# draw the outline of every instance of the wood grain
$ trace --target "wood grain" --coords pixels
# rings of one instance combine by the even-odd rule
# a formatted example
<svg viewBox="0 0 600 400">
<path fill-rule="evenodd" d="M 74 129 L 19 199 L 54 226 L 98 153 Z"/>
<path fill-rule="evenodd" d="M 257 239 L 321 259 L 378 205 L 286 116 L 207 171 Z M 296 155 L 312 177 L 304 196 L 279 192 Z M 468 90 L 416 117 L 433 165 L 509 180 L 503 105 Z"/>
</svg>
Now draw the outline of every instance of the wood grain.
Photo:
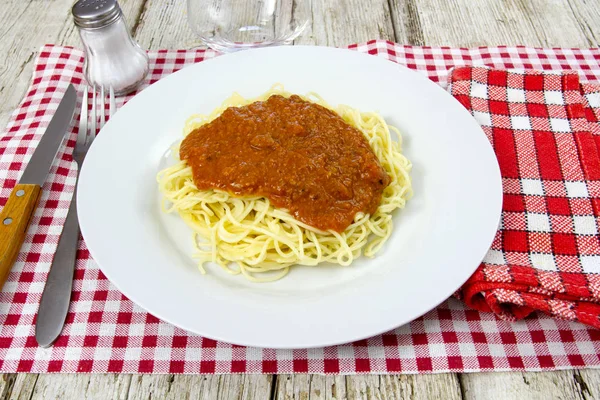
<svg viewBox="0 0 600 400">
<path fill-rule="evenodd" d="M 2 374 L 0 377 L 0 399 L 8 398 L 7 397 L 10 392 L 11 392 L 15 382 L 17 375 L 18 374 Z"/>
<path fill-rule="evenodd" d="M 348 399 L 405 399 L 417 400 L 424 399 L 438 399 L 457 400 L 462 398 L 460 388 L 456 374 L 442 374 L 438 375 L 423 375 L 419 376 L 411 375 L 402 375 L 378 376 L 374 375 L 358 376 L 347 376 L 346 384 L 348 395 Z"/>
<path fill-rule="evenodd" d="M 275 400 L 298 400 L 302 399 L 313 400 L 348 399 L 355 400 L 368 399 L 408 399 L 415 400 L 438 399 L 457 400 L 462 399 L 460 384 L 456 374 L 422 375 L 380 375 L 332 376 L 299 374 L 295 375 L 278 375 L 275 391 Z"/>
<path fill-rule="evenodd" d="M 133 375 L 131 380 L 127 398 L 131 400 L 138 400 L 155 398 L 158 399 L 165 399 L 170 391 L 173 375 L 144 375 L 136 374 L 138 375 Z"/>
<path fill-rule="evenodd" d="M 274 393 L 274 399 L 281 400 L 322 400 L 343 399 L 347 398 L 346 385 L 346 379 L 344 376 L 297 374 L 291 375 L 281 375 L 277 376 L 276 385 Z"/>
<path fill-rule="evenodd" d="M 107 399 L 126 400 L 130 375 L 102 374 L 95 375 L 87 374 L 67 374 L 63 375 L 49 374 L 13 374 L 16 378 L 8 391 L 0 399 L 13 400 L 68 399 L 102 400 Z"/>
<path fill-rule="evenodd" d="M 178 400 L 183 399 L 196 400 L 237 399 L 260 400 L 269 398 L 274 377 L 269 375 L 138 375 L 132 375 L 127 400 L 160 399 Z"/>
<path fill-rule="evenodd" d="M 136 29 L 134 33 L 134 37 L 143 48 L 158 49 L 166 48 L 175 49 L 187 49 L 203 45 L 188 25 L 186 6 L 187 0 L 147 0 Z"/>
<path fill-rule="evenodd" d="M 500 400 L 525 399 L 537 400 L 558 399 L 584 399 L 579 386 L 574 378 L 573 371 L 555 371 L 542 373 L 496 373 L 462 374 L 460 378 L 463 390 L 464 400 L 479 399 Z"/>
<path fill-rule="evenodd" d="M 362 42 L 377 38 L 395 41 L 394 30 L 391 18 L 388 0 L 373 0 L 369 1 L 355 0 L 310 0 L 312 20 L 306 32 L 293 42 L 297 44 L 306 44 L 342 47 L 353 43 Z"/>
<path fill-rule="evenodd" d="M 15 376 L 13 384 L 7 392 L 3 394 L 2 400 L 29 400 L 32 398 L 38 378 L 38 374 L 10 374 Z M 64 382 L 62 375 L 60 380 L 57 380 L 57 384 L 63 384 Z"/>
<path fill-rule="evenodd" d="M 583 35 L 587 38 L 588 42 L 591 47 L 598 47 L 600 44 L 600 9 L 596 0 L 566 0 L 573 13 Z"/>
<path fill-rule="evenodd" d="M 34 390 L 31 399 L 59 400 L 76 398 L 77 396 L 81 396 L 80 398 L 87 398 L 86 389 L 90 380 L 90 375 L 84 374 L 71 374 L 63 376 L 60 381 L 53 379 L 53 374 L 40 374 L 36 382 Z"/>
<path fill-rule="evenodd" d="M 490 0 L 482 1 L 460 0 L 418 0 L 416 3 L 420 25 L 423 31 L 423 44 L 471 47 L 476 46 L 497 45 L 562 46 L 572 47 L 579 46 L 585 47 L 591 44 L 583 31 L 567 0 Z M 392 9 L 402 9 L 404 1 L 392 0 Z M 596 22 L 595 25 L 589 25 L 594 36 L 600 28 L 600 23 Z M 401 21 L 400 17 L 396 22 L 396 31 L 402 30 Z M 572 0 L 580 4 L 585 0 Z"/>
<path fill-rule="evenodd" d="M 391 15 L 391 20 L 393 25 L 396 41 L 401 44 L 419 45 L 417 46 L 425 45 L 425 40 L 421 23 L 421 19 L 418 6 L 419 4 L 419 0 L 389 0 Z"/>
<path fill-rule="evenodd" d="M 584 399 L 589 400 L 600 400 L 600 370 L 596 369 L 585 369 L 581 370 L 574 371 L 574 378 Z"/>
<path fill-rule="evenodd" d="M 132 375 L 128 374 L 89 374 L 89 383 L 86 389 L 85 396 L 79 397 L 89 400 L 100 400 L 105 399 L 126 400 L 128 397 L 129 389 Z"/>
<path fill-rule="evenodd" d="M 394 399 L 399 398 L 404 399 L 419 400 L 436 399 L 457 400 L 462 399 L 461 388 L 457 374 L 435 374 L 433 375 L 403 375 L 381 376 L 380 388 L 385 395 L 390 399 Z"/>
<path fill-rule="evenodd" d="M 17 184 L 13 189 L 6 203 L 0 212 L 0 289 L 2 288 L 17 256 L 19 252 L 32 216 L 38 204 L 41 191 L 41 186 L 30 184 Z"/>
</svg>

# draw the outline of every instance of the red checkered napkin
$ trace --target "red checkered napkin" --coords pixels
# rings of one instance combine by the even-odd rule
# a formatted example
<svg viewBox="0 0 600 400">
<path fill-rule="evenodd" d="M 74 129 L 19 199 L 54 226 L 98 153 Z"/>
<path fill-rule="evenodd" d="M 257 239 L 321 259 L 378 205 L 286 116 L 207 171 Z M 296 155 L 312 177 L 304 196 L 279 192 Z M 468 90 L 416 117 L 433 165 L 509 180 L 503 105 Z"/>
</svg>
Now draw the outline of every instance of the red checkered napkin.
<svg viewBox="0 0 600 400">
<path fill-rule="evenodd" d="M 84 242 L 80 240 L 71 303 L 64 330 L 52 348 L 40 349 L 34 339 L 34 323 L 41 295 L 74 188 L 75 166 L 70 159 L 75 137 L 73 128 L 67 146 L 61 150 L 44 186 L 40 204 L 34 215 L 19 256 L 0 294 L 0 372 L 189 373 L 406 373 L 564 369 L 576 367 L 600 367 L 600 330 L 579 323 L 556 319 L 540 312 L 515 323 L 499 319 L 492 313 L 469 309 L 456 299 L 450 299 L 417 320 L 384 334 L 354 343 L 317 349 L 281 350 L 240 347 L 191 334 L 155 318 L 126 298 L 107 280 L 89 254 Z M 0 208 L 4 204 L 35 149 L 69 82 L 74 84 L 81 96 L 83 89 L 83 54 L 80 50 L 56 46 L 44 46 L 36 59 L 32 83 L 23 101 L 11 117 L 6 130 L 0 134 Z M 450 68 L 474 64 L 502 68 L 521 68 L 577 71 L 580 77 L 596 83 L 600 82 L 600 50 L 510 48 L 504 47 L 465 49 L 404 46 L 384 41 L 369 41 L 349 48 L 400 63 L 425 74 L 435 82 L 446 83 Z M 202 50 L 149 51 L 150 71 L 145 87 L 185 66 L 215 56 L 215 52 Z"/>
<path fill-rule="evenodd" d="M 540 310 L 557 317 L 580 321 L 600 329 L 600 126 L 597 117 L 600 113 L 600 86 L 588 84 L 581 86 L 577 72 L 545 73 L 537 71 L 513 72 L 482 67 L 462 67 L 452 70 L 450 91 L 472 114 L 481 125 L 496 152 L 503 180 L 503 212 L 500 226 L 491 248 L 480 267 L 462 288 L 462 297 L 469 306 L 484 311 L 492 311 L 503 319 L 515 320 Z"/>
</svg>

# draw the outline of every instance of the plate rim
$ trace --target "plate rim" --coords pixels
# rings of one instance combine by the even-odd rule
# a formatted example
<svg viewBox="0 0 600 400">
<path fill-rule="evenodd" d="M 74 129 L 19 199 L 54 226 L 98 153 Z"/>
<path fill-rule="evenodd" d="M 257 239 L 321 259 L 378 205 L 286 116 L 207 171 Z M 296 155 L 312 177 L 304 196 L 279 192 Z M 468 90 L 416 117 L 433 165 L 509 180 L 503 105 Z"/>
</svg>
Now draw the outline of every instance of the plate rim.
<svg viewBox="0 0 600 400">
<path fill-rule="evenodd" d="M 452 289 L 439 300 L 422 312 L 412 318 L 393 323 L 384 329 L 378 328 L 347 340 L 336 340 L 318 343 L 311 345 L 303 344 L 298 346 L 290 345 L 279 345 L 271 343 L 264 343 L 246 342 L 221 335 L 208 334 L 179 321 L 174 321 L 167 315 L 163 315 L 149 309 L 138 300 L 136 294 L 127 289 L 123 290 L 122 286 L 119 282 L 114 280 L 112 272 L 106 270 L 98 260 L 103 257 L 95 253 L 94 247 L 88 239 L 89 235 L 88 226 L 81 222 L 86 216 L 86 192 L 77 190 L 77 207 L 80 215 L 80 223 L 82 235 L 86 238 L 86 242 L 89 251 L 99 268 L 113 285 L 124 295 L 145 311 L 174 326 L 182 328 L 191 333 L 199 334 L 205 337 L 229 343 L 247 346 L 281 349 L 312 348 L 342 344 L 371 337 L 385 332 L 405 324 L 425 314 L 446 300 L 457 288 Z M 361 57 L 368 57 L 378 59 L 383 62 L 388 62 L 411 74 L 425 80 L 430 84 L 434 86 L 441 92 L 445 93 L 448 99 L 460 104 L 453 96 L 436 83 L 420 73 L 395 62 L 356 51 L 322 46 L 285 46 L 247 50 L 242 53 L 280 51 L 284 48 L 284 53 L 290 49 L 296 49 L 310 51 L 319 51 L 350 52 Z M 120 112 L 131 104 L 137 104 L 136 98 L 154 87 L 161 87 L 166 85 L 186 70 L 194 68 L 202 69 L 206 65 L 228 57 L 234 59 L 239 56 L 240 53 L 226 54 L 189 65 L 161 79 L 148 87 L 134 97 L 123 107 L 118 111 Z M 502 181 L 499 166 L 491 145 L 487 143 L 494 160 L 497 171 L 496 181 L 497 201 L 497 208 L 494 212 L 497 227 L 501 219 L 502 195 Z M 80 182 L 87 178 L 87 172 L 90 167 L 86 157 L 81 171 Z M 477 263 L 459 286 L 463 285 L 481 264 Z M 496 229 L 489 236 L 489 245 L 491 245 L 495 235 Z M 490 246 L 477 257 L 482 261 Z M 98 141 L 94 141 L 90 153 L 97 145 Z M 477 124 L 481 135 L 485 135 L 481 127 Z M 104 128 L 112 126 L 109 120 Z M 464 107 L 463 111 L 473 118 Z"/>
</svg>

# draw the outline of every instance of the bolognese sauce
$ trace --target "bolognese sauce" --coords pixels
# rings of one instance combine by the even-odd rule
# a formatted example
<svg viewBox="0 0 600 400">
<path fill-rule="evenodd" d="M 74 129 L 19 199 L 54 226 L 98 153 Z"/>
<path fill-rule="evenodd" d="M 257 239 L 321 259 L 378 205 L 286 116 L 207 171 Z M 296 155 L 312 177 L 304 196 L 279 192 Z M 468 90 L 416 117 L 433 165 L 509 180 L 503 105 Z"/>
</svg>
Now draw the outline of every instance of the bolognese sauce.
<svg viewBox="0 0 600 400">
<path fill-rule="evenodd" d="M 225 191 L 235 196 L 264 196 L 276 207 L 286 209 L 299 221 L 321 230 L 344 231 L 353 221 L 357 213 L 373 214 L 379 206 L 383 190 L 390 184 L 390 179 L 362 133 L 331 110 L 293 95 L 288 98 L 278 95 L 272 95 L 265 101 L 258 101 L 242 107 L 230 107 L 214 120 L 192 131 L 182 142 L 179 157 L 192 167 L 193 181 L 199 190 L 217 189 Z"/>
</svg>

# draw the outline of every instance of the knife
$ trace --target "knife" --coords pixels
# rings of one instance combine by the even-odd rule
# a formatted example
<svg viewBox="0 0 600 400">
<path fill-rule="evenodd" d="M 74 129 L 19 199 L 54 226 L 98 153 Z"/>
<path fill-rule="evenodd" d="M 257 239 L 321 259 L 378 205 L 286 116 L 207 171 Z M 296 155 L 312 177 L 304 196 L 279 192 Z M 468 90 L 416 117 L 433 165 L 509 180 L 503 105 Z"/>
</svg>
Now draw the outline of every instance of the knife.
<svg viewBox="0 0 600 400">
<path fill-rule="evenodd" d="M 0 213 L 0 291 L 4 284 L 19 252 L 32 216 L 38 204 L 42 186 L 47 176 L 72 119 L 76 104 L 77 96 L 74 87 L 70 84 L 38 145 L 31 158 L 19 182 L 13 189 L 5 205 Z"/>
</svg>

